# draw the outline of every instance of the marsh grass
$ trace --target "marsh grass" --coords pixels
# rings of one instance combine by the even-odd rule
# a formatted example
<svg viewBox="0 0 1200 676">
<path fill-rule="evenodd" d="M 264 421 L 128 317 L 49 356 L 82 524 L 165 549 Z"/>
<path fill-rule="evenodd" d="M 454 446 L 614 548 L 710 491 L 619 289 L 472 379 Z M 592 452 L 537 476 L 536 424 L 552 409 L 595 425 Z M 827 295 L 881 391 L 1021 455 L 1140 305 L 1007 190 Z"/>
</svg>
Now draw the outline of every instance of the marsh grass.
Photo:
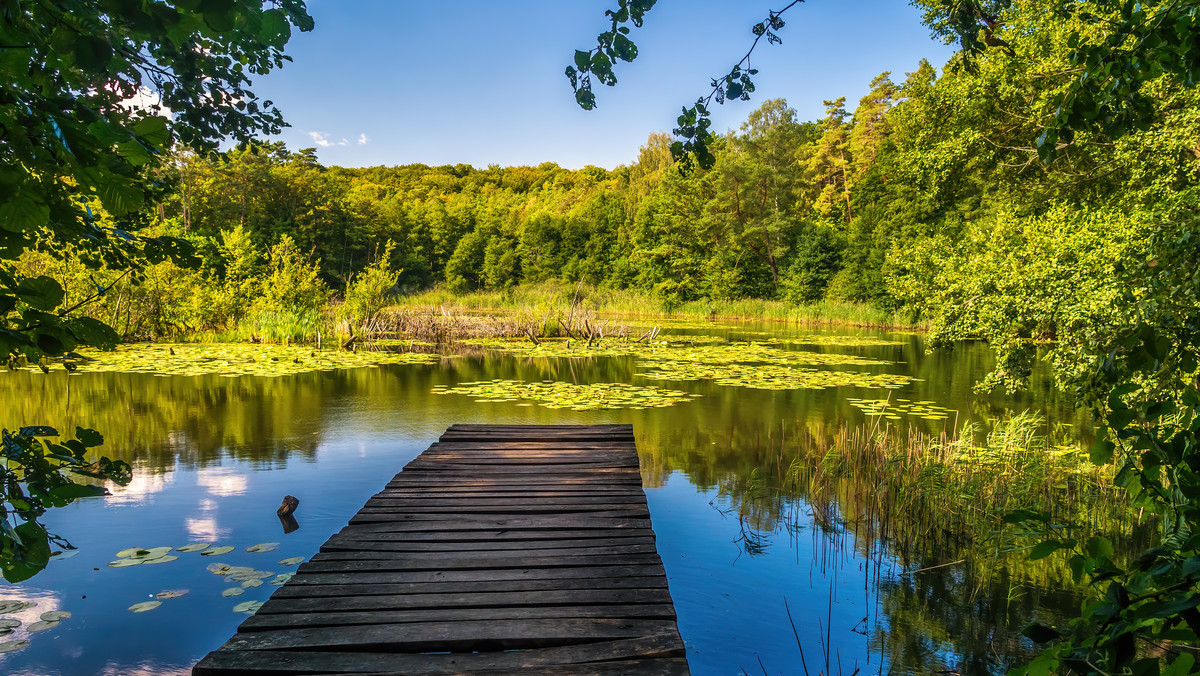
<svg viewBox="0 0 1200 676">
<path fill-rule="evenodd" d="M 650 294 L 638 291 L 595 287 L 585 284 L 570 285 L 560 282 L 548 281 L 492 291 L 478 291 L 467 294 L 455 294 L 441 287 L 402 297 L 398 305 L 407 308 L 425 307 L 446 308 L 456 312 L 486 312 L 567 309 L 578 298 L 586 309 L 600 315 L 617 315 L 630 318 L 673 318 L 765 320 L 815 325 L 837 325 L 905 329 L 922 329 L 925 325 L 909 313 L 892 312 L 866 304 L 822 302 L 803 305 L 793 305 L 781 301 L 757 299 L 707 300 L 692 301 L 677 305 L 667 304 Z"/>
<path fill-rule="evenodd" d="M 985 434 L 969 423 L 954 433 L 927 435 L 908 428 L 876 425 L 842 426 L 829 439 L 810 436 L 785 441 L 764 473 L 720 487 L 732 500 L 744 521 L 754 529 L 801 530 L 808 524 L 833 539 L 852 538 L 855 548 L 877 560 L 894 559 L 905 570 L 955 561 L 971 566 L 973 585 L 980 587 L 999 576 L 1020 573 L 1029 582 L 1055 589 L 1071 587 L 1063 556 L 1055 555 L 1034 563 L 1026 561 L 1026 550 L 1036 542 L 1024 539 L 1016 527 L 1004 524 L 1004 514 L 1017 508 L 1048 511 L 1052 521 L 1073 536 L 1104 535 L 1119 543 L 1152 538 L 1153 524 L 1141 523 L 1125 492 L 1113 485 L 1113 467 L 1091 465 L 1086 451 L 1067 438 L 1067 431 L 1047 427 L 1041 416 L 1026 412 L 994 423 Z"/>
</svg>

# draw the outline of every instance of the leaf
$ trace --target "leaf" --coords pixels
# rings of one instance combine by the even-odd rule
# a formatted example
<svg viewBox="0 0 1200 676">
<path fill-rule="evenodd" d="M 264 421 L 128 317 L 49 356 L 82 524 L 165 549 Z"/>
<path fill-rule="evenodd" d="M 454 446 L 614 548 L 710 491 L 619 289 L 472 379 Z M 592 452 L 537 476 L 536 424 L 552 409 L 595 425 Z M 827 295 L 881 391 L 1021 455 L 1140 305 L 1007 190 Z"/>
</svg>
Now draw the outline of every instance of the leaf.
<svg viewBox="0 0 1200 676">
<path fill-rule="evenodd" d="M 188 594 L 188 590 L 165 590 L 167 591 L 160 592 L 154 595 L 156 599 L 163 600 L 177 598 L 184 596 Z"/>
<path fill-rule="evenodd" d="M 69 618 L 73 615 L 68 611 L 56 610 L 54 611 L 48 611 L 41 614 L 40 619 L 49 622 L 55 622 Z"/>
<path fill-rule="evenodd" d="M 26 648 L 30 643 L 28 640 L 17 640 L 13 641 L 0 642 L 0 654 L 12 652 Z"/>
<path fill-rule="evenodd" d="M 1031 622 L 1021 629 L 1021 633 L 1031 640 L 1037 643 L 1043 643 L 1061 638 L 1062 634 L 1054 628 L 1035 622 Z"/>
<path fill-rule="evenodd" d="M 210 547 L 210 543 L 193 543 L 177 548 L 176 551 L 187 553 L 193 552 L 202 551 Z"/>
<path fill-rule="evenodd" d="M 275 550 L 280 543 L 278 542 L 266 542 L 257 544 L 247 547 L 246 551 L 252 553 L 261 553 Z"/>
<path fill-rule="evenodd" d="M 263 12 L 262 25 L 258 36 L 264 44 L 278 48 L 284 47 L 291 36 L 290 26 L 286 16 L 282 10 L 276 9 L 270 9 Z"/>
<path fill-rule="evenodd" d="M 48 206 L 26 194 L 20 193 L 0 201 L 0 227 L 16 233 L 35 231 L 49 224 L 50 210 Z"/>
<path fill-rule="evenodd" d="M 1098 559 L 1109 559 L 1113 556 L 1114 550 L 1113 545 L 1109 539 L 1102 537 L 1090 537 L 1086 543 L 1086 550 L 1089 556 Z"/>
<path fill-rule="evenodd" d="M 286 566 L 290 566 L 297 565 L 304 561 L 304 557 L 291 557 L 280 560 L 277 565 Z"/>
<path fill-rule="evenodd" d="M 263 605 L 263 601 L 245 601 L 234 606 L 233 611 L 239 613 L 253 614 L 259 610 Z"/>
<path fill-rule="evenodd" d="M 83 344 L 89 345 L 106 350 L 114 348 L 120 341 L 120 336 L 109 326 L 103 322 L 90 317 L 80 317 L 67 320 L 63 325 Z"/>
<path fill-rule="evenodd" d="M 233 546 L 218 546 L 210 548 L 206 551 L 201 552 L 201 556 L 219 556 L 233 551 L 236 548 Z"/>
<path fill-rule="evenodd" d="M 64 290 L 58 282 L 51 278 L 44 276 L 38 276 L 21 280 L 16 287 L 15 292 L 19 299 L 34 309 L 47 312 L 52 311 L 62 303 L 64 296 Z"/>
<path fill-rule="evenodd" d="M 27 630 L 30 633 L 35 633 L 48 630 L 57 627 L 60 623 L 56 621 L 39 621 L 28 625 Z"/>
<path fill-rule="evenodd" d="M 1036 544 L 1030 552 L 1028 558 L 1032 561 L 1044 558 L 1064 547 L 1064 543 L 1057 540 L 1049 540 Z"/>
<path fill-rule="evenodd" d="M 135 613 L 140 613 L 155 609 L 162 605 L 162 601 L 155 600 L 153 601 L 149 601 L 137 603 L 127 609 Z"/>
<path fill-rule="evenodd" d="M 236 587 L 231 587 L 224 590 L 221 595 L 224 597 L 233 597 L 241 595 L 245 592 L 245 588 L 238 586 Z"/>
<path fill-rule="evenodd" d="M 170 133 L 167 124 L 166 118 L 159 116 L 148 116 L 137 121 L 133 126 L 133 132 L 147 143 L 158 148 L 164 147 L 170 141 Z"/>
</svg>

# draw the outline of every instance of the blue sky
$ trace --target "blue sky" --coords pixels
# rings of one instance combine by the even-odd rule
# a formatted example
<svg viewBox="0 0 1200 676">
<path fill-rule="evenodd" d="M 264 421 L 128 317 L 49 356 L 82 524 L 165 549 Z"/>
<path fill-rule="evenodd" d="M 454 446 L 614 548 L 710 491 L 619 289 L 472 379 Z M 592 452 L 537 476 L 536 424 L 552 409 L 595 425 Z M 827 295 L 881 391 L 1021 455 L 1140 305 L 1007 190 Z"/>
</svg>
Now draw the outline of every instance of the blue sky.
<svg viewBox="0 0 1200 676">
<path fill-rule="evenodd" d="M 633 162 L 650 132 L 670 130 L 681 107 L 709 91 L 710 78 L 722 74 L 745 53 L 753 38 L 749 28 L 785 0 L 660 0 L 633 35 L 641 54 L 632 64 L 618 64 L 616 88 L 597 86 L 598 108 L 589 112 L 577 108 L 563 71 L 576 49 L 588 49 L 605 25 L 604 10 L 616 6 L 616 0 L 459 1 L 448 3 L 408 0 L 308 0 L 317 28 L 311 33 L 294 33 L 286 51 L 295 61 L 256 82 L 253 88 L 262 98 L 274 100 L 292 126 L 279 137 L 291 148 L 315 147 L 326 165 L 357 166 L 410 164 L 535 165 L 548 160 L 573 169 L 591 164 L 608 168 Z M 715 107 L 714 129 L 735 129 L 752 109 L 767 98 L 785 97 L 804 120 L 823 117 L 823 100 L 845 95 L 851 111 L 875 74 L 889 70 L 898 81 L 924 57 L 940 68 L 953 51 L 931 38 L 916 9 L 902 0 L 810 0 L 787 12 L 782 45 L 760 44 L 752 65 L 760 69 L 753 100 Z"/>
</svg>

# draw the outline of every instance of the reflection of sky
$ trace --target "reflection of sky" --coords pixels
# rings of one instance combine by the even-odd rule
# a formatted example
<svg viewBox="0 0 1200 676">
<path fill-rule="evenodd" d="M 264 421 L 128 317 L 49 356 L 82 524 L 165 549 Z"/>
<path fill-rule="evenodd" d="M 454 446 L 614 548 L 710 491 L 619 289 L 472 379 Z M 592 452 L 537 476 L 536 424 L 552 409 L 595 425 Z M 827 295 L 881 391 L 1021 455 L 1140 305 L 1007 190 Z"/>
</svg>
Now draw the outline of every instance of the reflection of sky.
<svg viewBox="0 0 1200 676">
<path fill-rule="evenodd" d="M 146 503 L 153 496 L 166 490 L 175 480 L 175 473 L 170 471 L 161 472 L 155 472 L 148 468 L 140 466 L 135 466 L 133 472 L 133 479 L 125 486 L 119 486 L 110 482 L 106 485 L 112 494 L 104 499 L 107 504 L 139 504 Z"/>
<path fill-rule="evenodd" d="M 211 496 L 221 498 L 246 494 L 249 478 L 244 474 L 236 473 L 232 469 L 224 467 L 208 467 L 198 470 L 196 478 L 197 485 L 204 487 Z"/>
<path fill-rule="evenodd" d="M 0 641 L 26 640 L 32 642 L 43 640 L 51 640 L 51 636 L 55 633 L 54 629 L 30 634 L 27 629 L 30 625 L 39 621 L 43 613 L 63 609 L 61 595 L 53 591 L 30 587 L 12 587 L 0 589 L 0 601 L 20 601 L 37 603 L 34 607 L 17 612 L 4 613 L 1 618 L 21 620 L 21 625 L 13 629 L 12 633 L 0 637 Z M 71 622 L 72 618 L 65 618 L 62 623 Z"/>
</svg>

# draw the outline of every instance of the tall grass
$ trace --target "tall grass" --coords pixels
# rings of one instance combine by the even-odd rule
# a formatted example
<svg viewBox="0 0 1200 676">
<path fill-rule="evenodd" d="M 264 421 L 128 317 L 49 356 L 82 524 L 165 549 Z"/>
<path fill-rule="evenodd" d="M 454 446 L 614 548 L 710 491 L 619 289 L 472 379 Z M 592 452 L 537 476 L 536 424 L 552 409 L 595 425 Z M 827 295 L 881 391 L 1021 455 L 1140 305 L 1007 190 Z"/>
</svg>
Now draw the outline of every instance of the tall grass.
<svg viewBox="0 0 1200 676">
<path fill-rule="evenodd" d="M 567 284 L 555 281 L 547 281 L 500 290 L 455 294 L 442 287 L 402 297 L 398 305 L 405 307 L 432 307 L 471 312 L 516 311 L 533 308 L 566 309 L 577 300 L 590 310 L 602 315 L 618 315 L 626 317 L 715 319 L 722 318 L 770 320 L 783 322 L 911 329 L 924 327 L 920 321 L 908 313 L 887 311 L 868 304 L 824 302 L 801 305 L 762 299 L 700 300 L 673 305 L 642 291 Z"/>
</svg>

